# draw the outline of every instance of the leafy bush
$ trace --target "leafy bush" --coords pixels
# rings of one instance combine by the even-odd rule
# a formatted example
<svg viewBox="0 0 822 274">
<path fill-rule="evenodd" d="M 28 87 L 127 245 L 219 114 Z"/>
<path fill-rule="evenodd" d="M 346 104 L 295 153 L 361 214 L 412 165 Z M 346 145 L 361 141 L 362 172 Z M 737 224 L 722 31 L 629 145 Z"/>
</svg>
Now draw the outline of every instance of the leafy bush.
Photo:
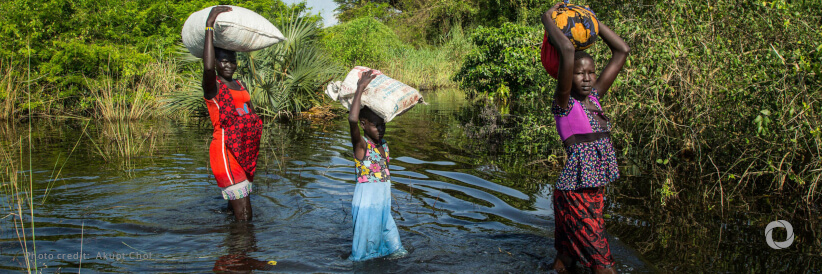
<svg viewBox="0 0 822 274">
<path fill-rule="evenodd" d="M 366 0 L 334 0 L 339 4 L 338 8 L 340 20 L 344 22 L 361 17 L 375 17 L 393 29 L 401 37 L 402 41 L 417 47 L 431 44 L 436 45 L 445 42 L 443 38 L 456 26 L 465 29 L 480 25 L 490 27 L 497 27 L 506 22 L 526 22 L 514 20 L 523 9 L 543 2 L 538 0 L 514 1 L 482 0 L 467 1 L 459 0 L 424 0 L 402 1 Z"/>
<path fill-rule="evenodd" d="M 474 94 L 485 94 L 489 97 L 506 99 L 540 91 L 548 79 L 539 61 L 539 50 L 538 45 L 541 41 L 541 31 L 537 28 L 523 26 L 511 23 L 505 23 L 500 28 L 490 27 L 478 27 L 471 36 L 471 40 L 474 44 L 475 48 L 468 53 L 461 67 L 454 77 L 455 80 L 461 82 L 461 87 L 465 88 Z"/>
<path fill-rule="evenodd" d="M 341 3 L 346 8 L 340 9 L 342 11 L 336 17 L 342 22 L 347 22 L 356 19 L 365 17 L 374 18 L 384 21 L 396 14 L 396 10 L 391 7 L 388 3 L 380 3 L 368 1 L 363 1 L 359 3 L 352 3 L 348 5 Z"/>
</svg>

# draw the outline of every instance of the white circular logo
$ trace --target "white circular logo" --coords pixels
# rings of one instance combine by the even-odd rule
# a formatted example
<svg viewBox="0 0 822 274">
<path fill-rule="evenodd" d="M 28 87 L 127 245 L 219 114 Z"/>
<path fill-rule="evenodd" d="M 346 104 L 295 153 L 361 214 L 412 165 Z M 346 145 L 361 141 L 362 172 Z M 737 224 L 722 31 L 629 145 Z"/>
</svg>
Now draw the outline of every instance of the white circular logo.
<svg viewBox="0 0 822 274">
<path fill-rule="evenodd" d="M 778 220 L 772 222 L 768 224 L 765 230 L 766 241 L 768 245 L 772 248 L 777 250 L 787 248 L 793 243 L 794 239 L 793 229 L 790 223 L 784 220 Z M 778 227 L 786 228 L 787 240 L 780 242 L 774 242 L 773 237 L 773 230 Z"/>
</svg>

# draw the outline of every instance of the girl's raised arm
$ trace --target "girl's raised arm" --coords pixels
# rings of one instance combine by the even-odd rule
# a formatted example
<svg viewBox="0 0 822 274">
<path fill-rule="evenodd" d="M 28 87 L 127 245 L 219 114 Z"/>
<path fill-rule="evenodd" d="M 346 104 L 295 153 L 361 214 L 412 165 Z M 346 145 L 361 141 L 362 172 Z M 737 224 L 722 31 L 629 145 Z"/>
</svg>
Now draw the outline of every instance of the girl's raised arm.
<svg viewBox="0 0 822 274">
<path fill-rule="evenodd" d="M 214 6 L 211 10 L 207 19 L 205 33 L 206 31 L 203 53 L 203 61 L 204 67 L 202 85 L 201 83 L 204 93 L 204 98 L 211 99 L 217 95 L 219 89 L 215 80 L 216 78 L 216 74 L 215 70 L 216 64 L 215 53 L 213 45 L 213 27 L 217 17 L 221 13 L 231 11 L 231 7 L 225 6 Z"/>
<path fill-rule="evenodd" d="M 353 148 L 356 159 L 363 159 L 365 155 L 366 144 L 361 135 L 361 132 L 359 126 L 359 119 L 362 94 L 368 85 L 377 75 L 372 75 L 373 71 L 370 70 L 363 73 L 357 83 L 357 89 L 353 98 L 350 108 L 348 120 L 349 120 L 350 131 Z"/>
<path fill-rule="evenodd" d="M 548 34 L 550 43 L 558 50 L 559 54 L 558 82 L 554 96 L 555 103 L 563 108 L 567 108 L 572 86 L 574 62 L 574 54 L 575 48 L 571 42 L 560 30 L 551 16 L 563 3 L 559 2 L 542 15 L 542 20 L 544 27 Z"/>
<path fill-rule="evenodd" d="M 599 35 L 612 51 L 612 56 L 605 68 L 601 72 L 593 88 L 596 89 L 600 98 L 604 97 L 607 92 L 613 83 L 619 72 L 622 68 L 629 54 L 630 48 L 617 34 L 601 22 L 599 24 Z"/>
</svg>

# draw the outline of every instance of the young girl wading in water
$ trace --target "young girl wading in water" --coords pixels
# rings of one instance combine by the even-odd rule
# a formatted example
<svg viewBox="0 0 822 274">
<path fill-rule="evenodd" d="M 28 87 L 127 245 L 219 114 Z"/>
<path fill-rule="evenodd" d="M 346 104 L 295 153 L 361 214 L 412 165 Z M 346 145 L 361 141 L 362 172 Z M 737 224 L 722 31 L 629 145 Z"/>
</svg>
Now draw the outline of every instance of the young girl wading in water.
<svg viewBox="0 0 822 274">
<path fill-rule="evenodd" d="M 566 267 L 571 268 L 577 260 L 597 273 L 614 273 L 614 262 L 605 234 L 605 228 L 602 216 L 604 187 L 619 177 L 615 153 L 609 134 L 612 125 L 604 112 L 599 100 L 604 97 L 624 64 L 629 52 L 629 46 L 617 35 L 603 24 L 599 22 L 599 35 L 612 51 L 612 57 L 598 77 L 595 70 L 595 62 L 591 56 L 582 51 L 576 51 L 571 42 L 558 28 L 551 15 L 563 3 L 558 3 L 541 17 L 551 44 L 559 53 L 558 83 L 554 96 L 552 111 L 555 117 L 558 132 L 561 138 L 567 154 L 566 164 L 556 184 L 552 199 L 555 213 L 555 247 L 558 253 L 553 268 L 560 273 L 567 273 Z"/>
<path fill-rule="evenodd" d="M 252 183 L 255 170 L 262 127 L 262 122 L 255 112 L 248 92 L 240 81 L 232 78 L 237 67 L 236 52 L 213 47 L 213 28 L 215 20 L 220 13 L 231 11 L 231 7 L 217 6 L 212 9 L 206 22 L 204 52 L 203 56 L 204 68 L 202 84 L 204 95 L 210 118 L 214 127 L 213 138 L 209 149 L 210 163 L 214 175 L 225 199 L 229 201 L 229 207 L 233 210 L 236 220 L 249 221 L 252 217 L 252 210 L 249 196 L 252 190 Z"/>
<path fill-rule="evenodd" d="M 356 92 L 350 107 L 349 120 L 351 139 L 355 159 L 356 185 L 352 205 L 352 211 L 354 226 L 352 253 L 349 259 L 355 261 L 362 261 L 374 258 L 389 256 L 393 258 L 401 257 L 409 253 L 402 247 L 397 227 L 391 214 L 391 182 L 388 166 L 390 158 L 388 146 L 383 138 L 385 133 L 385 124 L 383 119 L 366 107 L 361 110 L 361 98 L 366 86 L 376 77 L 370 70 L 362 74 L 357 86 Z M 360 125 L 362 126 L 365 136 L 361 136 Z"/>
</svg>

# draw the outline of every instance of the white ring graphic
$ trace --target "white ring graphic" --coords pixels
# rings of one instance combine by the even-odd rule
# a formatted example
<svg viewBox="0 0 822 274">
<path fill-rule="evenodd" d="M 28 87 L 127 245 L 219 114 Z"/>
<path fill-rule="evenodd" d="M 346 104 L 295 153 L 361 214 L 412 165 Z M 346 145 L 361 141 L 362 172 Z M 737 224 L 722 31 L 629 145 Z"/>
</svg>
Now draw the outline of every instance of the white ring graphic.
<svg viewBox="0 0 822 274">
<path fill-rule="evenodd" d="M 768 245 L 772 248 L 777 250 L 786 248 L 790 246 L 793 242 L 795 238 L 794 236 L 793 229 L 790 223 L 784 220 L 778 220 L 772 222 L 768 224 L 765 230 L 766 241 Z M 779 242 L 774 242 L 773 237 L 773 229 L 779 227 L 786 228 L 787 238 L 785 241 Z"/>
</svg>

